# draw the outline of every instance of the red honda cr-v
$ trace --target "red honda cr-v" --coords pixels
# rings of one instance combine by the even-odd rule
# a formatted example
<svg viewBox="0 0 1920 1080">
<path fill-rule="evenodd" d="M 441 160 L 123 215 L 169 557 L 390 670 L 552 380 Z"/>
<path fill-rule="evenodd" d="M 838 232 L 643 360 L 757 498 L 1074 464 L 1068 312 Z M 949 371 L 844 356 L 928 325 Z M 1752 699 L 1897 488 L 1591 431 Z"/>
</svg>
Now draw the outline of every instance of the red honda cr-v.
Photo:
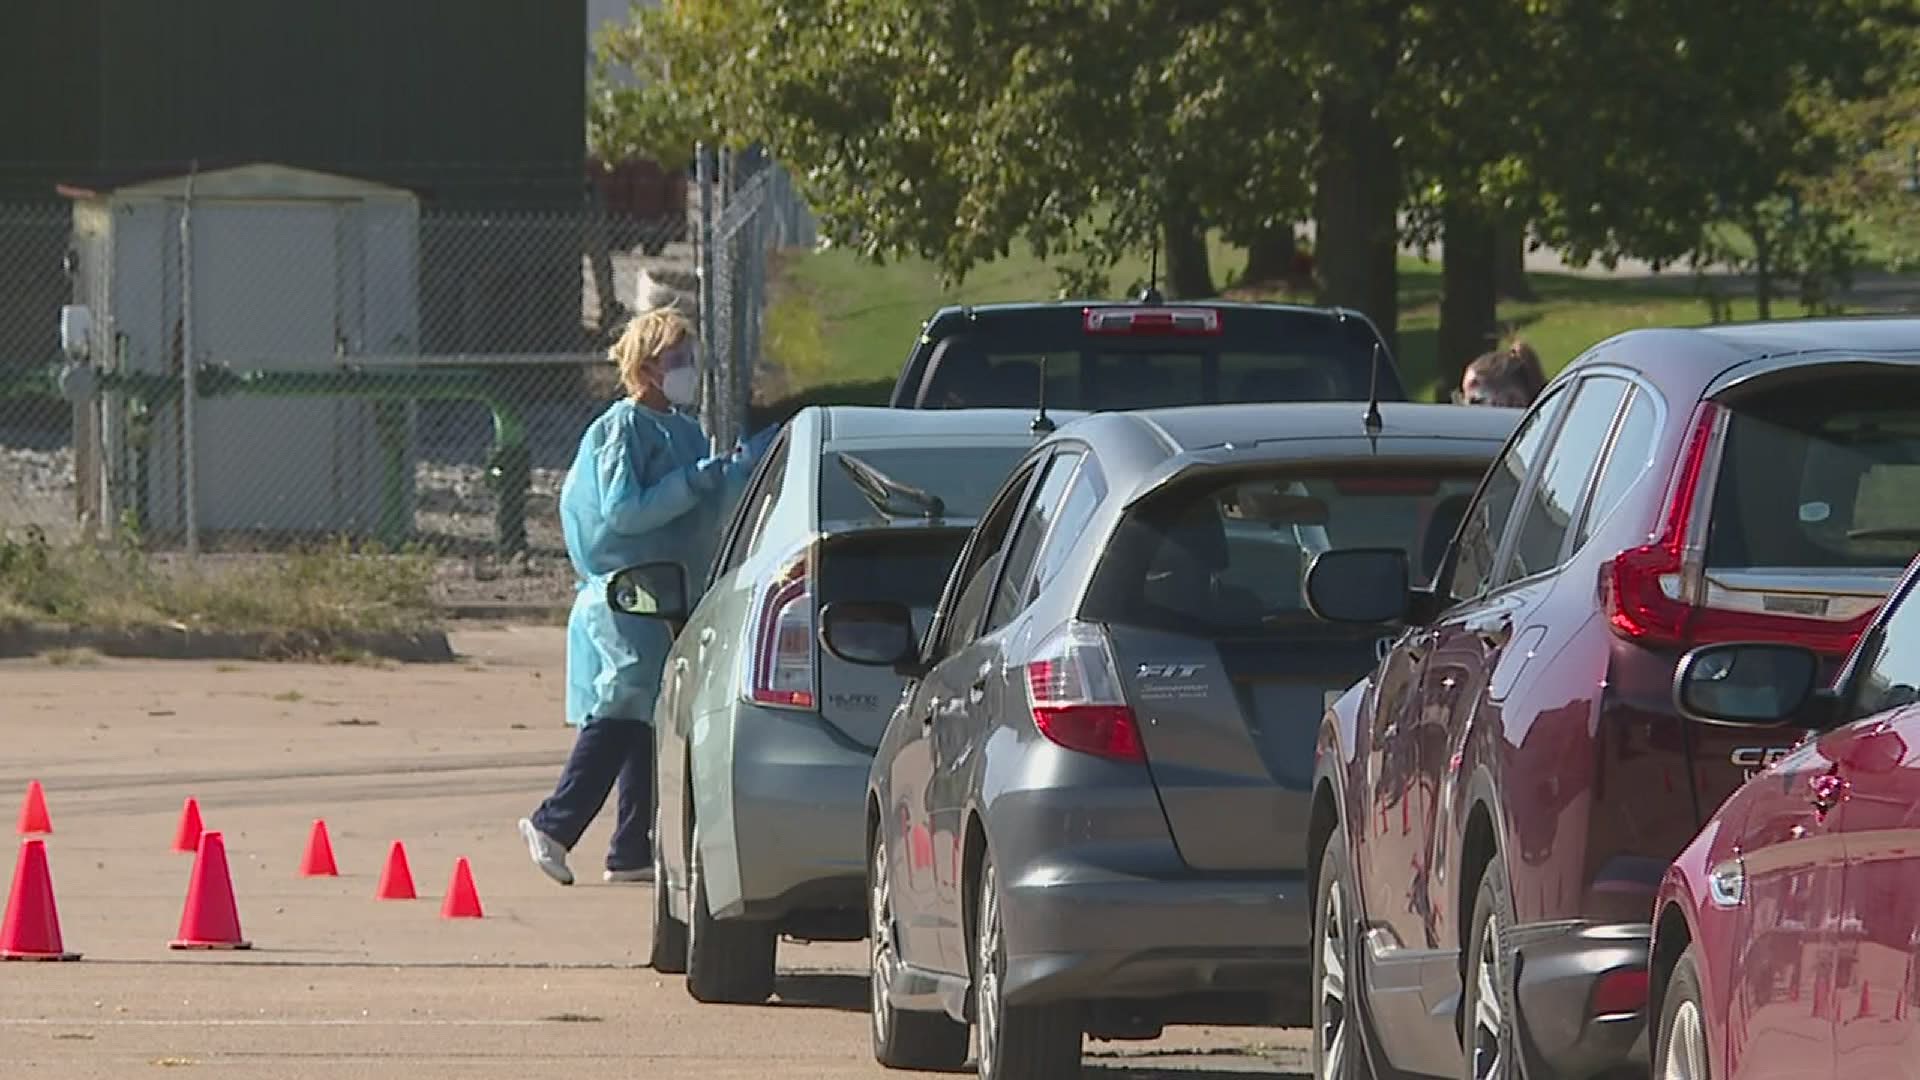
<svg viewBox="0 0 1920 1080">
<path fill-rule="evenodd" d="M 1671 705 L 1676 660 L 1688 647 L 1727 640 L 1792 642 L 1814 648 L 1835 668 L 1920 545 L 1908 512 L 1920 473 L 1920 320 L 1808 320 L 1618 335 L 1584 354 L 1541 395 L 1482 484 L 1432 588 L 1412 591 L 1398 551 L 1324 552 L 1307 575 L 1310 603 L 1322 617 L 1348 622 L 1403 618 L 1406 628 L 1372 675 L 1330 706 L 1321 733 L 1309 854 L 1316 885 L 1317 1068 L 1327 1077 L 1391 1074 L 1582 1077 L 1645 1069 L 1648 946 L 1653 899 L 1667 865 L 1731 791 L 1794 740 L 1789 733 L 1716 728 L 1682 720 Z"/>
<path fill-rule="evenodd" d="M 1913 841 L 1920 805 L 1920 672 L 1920 563 L 1916 563 L 1865 635 L 1831 690 L 1816 681 L 1819 658 L 1794 645 L 1738 643 L 1703 646 L 1683 659 L 1675 690 L 1677 708 L 1709 724 L 1808 730 L 1812 736 L 1733 795 L 1674 862 L 1662 891 L 1652 958 L 1652 1014 L 1656 1022 L 1655 1075 L 1683 1080 L 1912 1078 L 1920 1074 L 1920 1020 L 1913 1001 L 1920 988 L 1920 846 Z M 1920 521 L 1920 500 L 1907 498 L 1909 521 Z"/>
</svg>

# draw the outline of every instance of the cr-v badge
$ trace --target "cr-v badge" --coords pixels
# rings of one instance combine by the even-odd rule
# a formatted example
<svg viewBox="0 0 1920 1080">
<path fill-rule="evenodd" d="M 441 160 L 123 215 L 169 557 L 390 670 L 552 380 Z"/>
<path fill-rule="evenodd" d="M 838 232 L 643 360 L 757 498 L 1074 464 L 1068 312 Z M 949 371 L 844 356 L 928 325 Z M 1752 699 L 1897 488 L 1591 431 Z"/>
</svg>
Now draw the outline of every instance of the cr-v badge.
<svg viewBox="0 0 1920 1080">
<path fill-rule="evenodd" d="M 1792 747 L 1737 747 L 1730 752 L 1729 759 L 1733 765 L 1743 770 L 1744 778 L 1750 779 L 1764 769 L 1773 765 L 1791 752 Z"/>
</svg>

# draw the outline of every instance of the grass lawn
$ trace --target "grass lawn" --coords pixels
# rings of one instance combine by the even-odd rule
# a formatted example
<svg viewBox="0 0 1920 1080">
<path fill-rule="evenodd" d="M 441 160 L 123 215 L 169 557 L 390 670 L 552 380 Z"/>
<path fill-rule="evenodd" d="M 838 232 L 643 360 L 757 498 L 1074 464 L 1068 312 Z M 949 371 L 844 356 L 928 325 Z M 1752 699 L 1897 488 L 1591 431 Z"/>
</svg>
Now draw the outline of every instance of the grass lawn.
<svg viewBox="0 0 1920 1080">
<path fill-rule="evenodd" d="M 943 304 L 1053 298 L 1059 290 L 1055 270 L 1030 256 L 1016 255 L 979 268 L 957 289 L 944 288 L 933 265 L 915 259 L 875 266 L 846 251 L 788 252 L 780 257 L 766 331 L 767 359 L 786 373 L 787 385 L 771 393 L 791 403 L 884 403 L 924 319 Z M 1711 320 L 1708 303 L 1694 295 L 1684 272 L 1653 282 L 1548 274 L 1532 275 L 1536 302 L 1502 304 L 1498 315 L 1503 326 L 1529 340 L 1552 373 L 1605 336 L 1636 327 L 1704 324 Z M 1399 366 L 1414 396 L 1430 401 L 1436 389 L 1436 337 L 1439 318 L 1440 264 L 1406 256 L 1401 261 Z M 1226 245 L 1215 244 L 1213 268 L 1217 280 L 1229 280 L 1244 265 L 1244 257 Z M 1128 283 L 1146 278 L 1147 265 L 1143 259 L 1123 263 L 1112 275 L 1117 295 Z M 1733 303 L 1734 318 L 1754 318 L 1751 300 Z M 1775 303 L 1776 316 L 1794 314 L 1797 306 Z"/>
<path fill-rule="evenodd" d="M 424 631 L 441 620 L 432 598 L 433 560 L 415 553 L 389 554 L 359 551 L 344 543 L 319 546 L 217 573 L 192 564 L 164 565 L 123 544 L 55 544 L 34 533 L 0 535 L 0 623 L 35 622 L 104 630 L 172 626 L 202 631 L 275 632 L 325 635 Z"/>
</svg>

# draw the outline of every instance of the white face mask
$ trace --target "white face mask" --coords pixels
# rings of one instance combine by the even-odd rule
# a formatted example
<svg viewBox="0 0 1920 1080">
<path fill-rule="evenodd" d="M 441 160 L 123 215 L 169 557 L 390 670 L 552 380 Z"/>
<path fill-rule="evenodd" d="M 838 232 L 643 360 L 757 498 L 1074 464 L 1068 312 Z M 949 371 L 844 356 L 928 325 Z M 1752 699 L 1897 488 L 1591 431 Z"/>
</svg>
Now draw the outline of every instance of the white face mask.
<svg viewBox="0 0 1920 1080">
<path fill-rule="evenodd" d="M 694 404 L 697 394 L 697 377 L 693 368 L 683 366 L 668 370 L 662 378 L 661 385 L 662 391 L 670 403 L 678 407 L 688 407 Z"/>
</svg>

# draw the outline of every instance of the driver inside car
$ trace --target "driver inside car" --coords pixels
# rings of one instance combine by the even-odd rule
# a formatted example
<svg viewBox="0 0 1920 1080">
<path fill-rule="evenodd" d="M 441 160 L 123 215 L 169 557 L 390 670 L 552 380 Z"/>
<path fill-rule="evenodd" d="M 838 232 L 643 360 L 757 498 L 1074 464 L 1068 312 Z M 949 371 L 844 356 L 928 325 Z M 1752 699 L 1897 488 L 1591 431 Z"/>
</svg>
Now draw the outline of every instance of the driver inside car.
<svg viewBox="0 0 1920 1080">
<path fill-rule="evenodd" d="M 1229 552 L 1220 505 L 1215 497 L 1192 499 L 1164 532 L 1146 571 L 1143 597 L 1150 606 L 1201 624 L 1256 627 L 1265 613 L 1257 596 L 1250 591 L 1221 581 L 1220 574 L 1228 568 Z"/>
</svg>

